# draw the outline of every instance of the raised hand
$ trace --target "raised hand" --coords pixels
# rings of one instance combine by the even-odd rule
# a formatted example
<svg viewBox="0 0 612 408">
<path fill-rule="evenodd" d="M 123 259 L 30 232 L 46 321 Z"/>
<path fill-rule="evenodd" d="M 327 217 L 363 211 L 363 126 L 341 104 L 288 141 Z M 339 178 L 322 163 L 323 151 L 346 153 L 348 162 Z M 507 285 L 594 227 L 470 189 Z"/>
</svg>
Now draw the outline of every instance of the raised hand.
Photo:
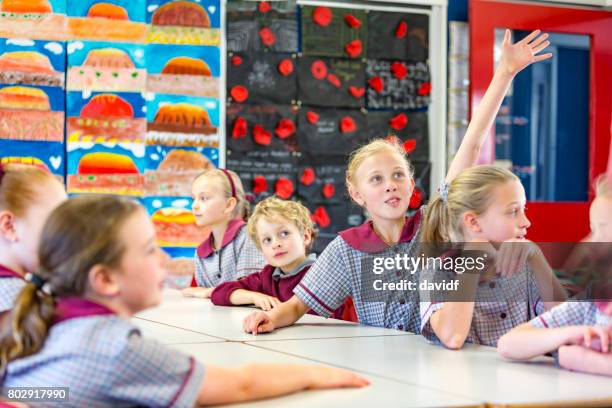
<svg viewBox="0 0 612 408">
<path fill-rule="evenodd" d="M 552 53 L 537 55 L 551 43 L 547 39 L 549 34 L 545 33 L 541 34 L 541 30 L 535 30 L 526 37 L 514 44 L 511 44 L 511 34 L 510 30 L 506 29 L 503 43 L 502 44 L 502 54 L 500 64 L 504 66 L 508 73 L 514 75 L 533 63 L 548 59 L 552 57 Z"/>
</svg>

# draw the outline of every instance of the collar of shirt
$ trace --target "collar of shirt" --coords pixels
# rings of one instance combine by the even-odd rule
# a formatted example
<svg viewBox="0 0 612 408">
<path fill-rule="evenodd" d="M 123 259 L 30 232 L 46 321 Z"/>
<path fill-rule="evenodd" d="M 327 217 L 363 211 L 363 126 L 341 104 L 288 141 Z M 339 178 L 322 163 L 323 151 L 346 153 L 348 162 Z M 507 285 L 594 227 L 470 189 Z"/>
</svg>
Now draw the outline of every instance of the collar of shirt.
<svg viewBox="0 0 612 408">
<path fill-rule="evenodd" d="M 24 277 L 15 271 L 4 266 L 5 265 L 0 265 L 0 278 L 18 278 L 24 280 Z"/>
<path fill-rule="evenodd" d="M 56 306 L 54 323 L 58 323 L 69 319 L 92 316 L 105 315 L 112 315 L 116 314 L 114 311 L 103 305 L 80 297 L 66 297 L 64 298 L 59 298 Z"/>
<path fill-rule="evenodd" d="M 316 254 L 312 253 L 307 256 L 304 261 L 297 266 L 292 270 L 285 274 L 280 268 L 276 267 L 272 274 L 272 278 L 276 280 L 288 278 L 296 275 L 302 271 L 306 267 L 311 265 L 315 263 L 316 259 Z"/>
<path fill-rule="evenodd" d="M 246 223 L 241 219 L 234 219 L 229 222 L 226 230 L 224 234 L 220 249 L 221 249 L 228 245 L 236 236 L 240 230 Z M 214 251 L 214 237 L 211 231 L 209 238 L 202 243 L 197 249 L 197 253 L 200 258 L 206 258 L 210 256 Z"/>
<path fill-rule="evenodd" d="M 350 228 L 339 233 L 343 240 L 351 247 L 356 250 L 368 253 L 377 253 L 391 247 L 380 239 L 374 230 L 372 219 L 357 227 Z M 421 211 L 417 211 L 414 216 L 406 218 L 398 243 L 403 243 L 410 242 L 414 237 L 420 224 L 421 218 Z"/>
</svg>

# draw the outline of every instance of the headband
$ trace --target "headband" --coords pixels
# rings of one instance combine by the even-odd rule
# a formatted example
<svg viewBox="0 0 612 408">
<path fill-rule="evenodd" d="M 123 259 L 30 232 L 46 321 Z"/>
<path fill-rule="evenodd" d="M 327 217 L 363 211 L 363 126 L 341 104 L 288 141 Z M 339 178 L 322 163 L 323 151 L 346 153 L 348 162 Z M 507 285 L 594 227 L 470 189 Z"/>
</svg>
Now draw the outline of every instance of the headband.
<svg viewBox="0 0 612 408">
<path fill-rule="evenodd" d="M 0 186 L 2 182 L 2 180 L 5 174 L 4 167 L 1 163 L 0 165 Z"/>
<path fill-rule="evenodd" d="M 232 177 L 230 173 L 225 169 L 220 169 L 226 176 L 228 179 L 231 187 L 231 191 L 232 193 L 231 197 L 236 198 L 236 190 L 234 182 Z"/>
</svg>

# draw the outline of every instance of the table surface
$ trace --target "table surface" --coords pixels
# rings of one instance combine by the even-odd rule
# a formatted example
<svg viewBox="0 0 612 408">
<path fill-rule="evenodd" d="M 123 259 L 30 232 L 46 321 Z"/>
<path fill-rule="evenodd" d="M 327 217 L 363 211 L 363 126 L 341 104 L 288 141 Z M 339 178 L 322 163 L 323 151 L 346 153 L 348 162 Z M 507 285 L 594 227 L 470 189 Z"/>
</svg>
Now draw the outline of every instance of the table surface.
<svg viewBox="0 0 612 408">
<path fill-rule="evenodd" d="M 325 391 L 313 391 L 237 406 L 277 407 L 290 405 L 295 407 L 330 406 L 338 407 L 385 406 L 396 403 L 400 406 L 520 406 L 525 405 L 612 406 L 612 379 L 557 369 L 552 358 L 543 357 L 524 363 L 509 362 L 499 357 L 494 348 L 468 344 L 462 350 L 454 351 L 430 344 L 420 336 L 401 331 L 363 326 L 343 321 L 306 315 L 294 325 L 268 334 L 253 336 L 242 331 L 242 319 L 257 309 L 246 307 L 217 307 L 207 300 L 182 297 L 179 291 L 167 289 L 161 306 L 138 314 L 133 320 L 143 331 L 145 335 L 195 357 L 206 364 L 232 366 L 253 362 L 308 364 L 320 364 L 346 368 L 363 375 L 371 381 L 371 386 L 360 390 L 349 389 Z"/>
</svg>

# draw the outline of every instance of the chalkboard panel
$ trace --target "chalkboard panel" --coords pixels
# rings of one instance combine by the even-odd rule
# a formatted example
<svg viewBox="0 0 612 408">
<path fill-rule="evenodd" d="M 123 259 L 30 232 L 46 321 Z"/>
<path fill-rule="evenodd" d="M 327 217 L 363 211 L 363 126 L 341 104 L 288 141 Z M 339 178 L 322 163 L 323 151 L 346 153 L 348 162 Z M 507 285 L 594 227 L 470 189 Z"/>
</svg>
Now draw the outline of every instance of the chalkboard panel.
<svg viewBox="0 0 612 408">
<path fill-rule="evenodd" d="M 411 199 L 409 208 L 412 210 L 419 208 L 422 204 L 426 203 L 431 195 L 430 185 L 431 163 L 428 161 L 411 161 L 414 169 L 415 191 Z"/>
<path fill-rule="evenodd" d="M 356 108 L 361 108 L 365 106 L 365 66 L 361 60 L 335 59 L 311 57 L 301 57 L 298 64 L 298 98 L 304 105 Z"/>
<path fill-rule="evenodd" d="M 371 59 L 395 59 L 414 62 L 425 62 L 428 58 L 428 45 L 429 20 L 427 15 L 370 11 L 368 15 L 368 44 L 367 57 Z"/>
<path fill-rule="evenodd" d="M 327 205 L 323 205 L 306 201 L 302 203 L 311 211 L 312 217 L 319 231 L 319 235 L 313 246 L 313 251 L 317 253 L 321 253 L 329 243 L 336 237 L 338 232 L 362 224 L 365 220 L 362 209 L 348 200 L 343 203 Z"/>
<path fill-rule="evenodd" d="M 366 74 L 368 86 L 367 91 L 367 109 L 417 109 L 427 107 L 430 102 L 431 85 L 430 80 L 430 73 L 427 64 L 421 62 L 413 64 L 404 63 L 399 61 L 379 60 L 366 60 Z"/>
<path fill-rule="evenodd" d="M 366 121 L 366 114 L 358 110 L 325 109 L 303 106 L 300 110 L 298 116 L 298 138 L 301 151 L 314 155 L 329 156 L 347 155 L 366 139 L 367 134 Z"/>
<path fill-rule="evenodd" d="M 228 70 L 227 87 L 229 100 L 236 103 L 255 104 L 293 104 L 297 97 L 297 71 L 295 54 L 279 53 L 255 52 L 257 53 L 232 53 L 228 54 L 227 72 Z"/>
<path fill-rule="evenodd" d="M 326 204 L 336 204 L 344 202 L 349 198 L 345 188 L 346 166 L 342 165 L 308 165 L 299 165 L 298 176 L 298 197 L 302 200 L 313 203 Z"/>
<path fill-rule="evenodd" d="M 391 112 L 369 111 L 367 117 L 368 139 L 392 135 L 397 136 L 401 141 L 408 156 L 412 160 L 429 160 L 428 116 L 426 112 L 403 112 L 401 111 Z"/>
</svg>

